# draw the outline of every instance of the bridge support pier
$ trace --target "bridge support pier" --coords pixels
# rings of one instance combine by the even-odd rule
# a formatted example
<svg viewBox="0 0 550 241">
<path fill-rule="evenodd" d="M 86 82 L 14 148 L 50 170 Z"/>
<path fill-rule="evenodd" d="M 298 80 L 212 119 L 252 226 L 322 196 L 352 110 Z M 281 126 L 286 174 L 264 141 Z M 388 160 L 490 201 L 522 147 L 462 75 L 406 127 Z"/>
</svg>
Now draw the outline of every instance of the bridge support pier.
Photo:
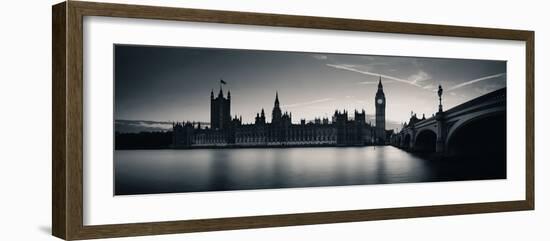
<svg viewBox="0 0 550 241">
<path fill-rule="evenodd" d="M 414 127 L 414 125 L 411 133 L 410 141 L 411 142 L 407 143 L 408 149 L 410 151 L 415 151 L 416 135 L 416 131 Z"/>
<path fill-rule="evenodd" d="M 445 151 L 445 140 L 446 134 L 444 122 L 444 115 L 440 106 L 440 111 L 437 113 L 435 118 L 437 123 L 437 135 L 435 152 L 439 154 L 443 154 Z"/>
<path fill-rule="evenodd" d="M 444 141 L 442 140 L 437 140 L 436 143 L 436 153 L 441 154 L 445 152 L 445 150 Z"/>
</svg>

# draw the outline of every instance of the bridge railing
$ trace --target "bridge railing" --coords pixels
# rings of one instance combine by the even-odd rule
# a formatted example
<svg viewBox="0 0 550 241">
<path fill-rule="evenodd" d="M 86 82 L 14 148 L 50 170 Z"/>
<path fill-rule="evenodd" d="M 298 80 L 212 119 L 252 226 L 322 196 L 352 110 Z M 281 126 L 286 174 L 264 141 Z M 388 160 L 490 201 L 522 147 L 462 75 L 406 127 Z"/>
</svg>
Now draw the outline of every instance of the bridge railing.
<svg viewBox="0 0 550 241">
<path fill-rule="evenodd" d="M 452 113 L 460 111 L 479 104 L 482 103 L 494 100 L 505 100 L 506 98 L 506 87 L 499 89 L 489 93 L 473 99 L 469 101 L 454 107 L 444 112 L 447 113 Z"/>
<path fill-rule="evenodd" d="M 444 112 L 445 114 L 449 114 L 457 112 L 485 102 L 487 102 L 495 100 L 506 100 L 506 87 L 502 88 L 494 91 L 478 97 L 466 102 L 456 106 Z M 415 126 L 421 125 L 432 121 L 435 119 L 435 115 L 431 117 L 424 120 L 421 120 L 415 123 Z"/>
<path fill-rule="evenodd" d="M 415 125 L 420 125 L 424 123 L 429 122 L 435 119 L 435 116 L 433 116 L 428 118 L 427 118 L 423 120 L 421 120 L 415 123 Z"/>
</svg>

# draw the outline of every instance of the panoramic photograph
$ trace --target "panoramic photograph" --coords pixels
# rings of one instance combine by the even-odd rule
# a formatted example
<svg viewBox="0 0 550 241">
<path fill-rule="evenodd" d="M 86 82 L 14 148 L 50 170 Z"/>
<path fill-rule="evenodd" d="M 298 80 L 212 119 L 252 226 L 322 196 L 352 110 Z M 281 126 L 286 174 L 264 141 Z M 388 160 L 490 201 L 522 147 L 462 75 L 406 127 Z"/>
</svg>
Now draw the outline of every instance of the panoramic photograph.
<svg viewBox="0 0 550 241">
<path fill-rule="evenodd" d="M 506 179 L 506 61 L 473 59 L 462 59 L 296 52 L 233 49 L 134 45 L 114 44 L 114 195 L 125 195 L 322 187 Z"/>
</svg>

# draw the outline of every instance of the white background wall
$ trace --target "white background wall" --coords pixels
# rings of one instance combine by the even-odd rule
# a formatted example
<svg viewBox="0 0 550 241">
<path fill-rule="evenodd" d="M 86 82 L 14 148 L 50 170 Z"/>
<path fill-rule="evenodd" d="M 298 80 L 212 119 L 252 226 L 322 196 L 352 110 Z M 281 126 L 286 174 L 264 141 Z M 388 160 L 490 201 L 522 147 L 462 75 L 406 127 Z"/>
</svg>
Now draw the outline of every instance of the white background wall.
<svg viewBox="0 0 550 241">
<path fill-rule="evenodd" d="M 337 224 L 171 235 L 119 239 L 124 240 L 186 240 L 190 241 L 207 240 L 380 240 L 542 240 L 549 240 L 548 224 L 550 220 L 550 167 L 547 161 L 550 155 L 543 136 L 550 131 L 546 121 L 550 111 L 544 103 L 550 101 L 549 86 L 550 73 L 545 67 L 550 65 L 550 29 L 547 24 L 550 18 L 545 1 L 447 1 L 353 1 L 349 0 L 327 1 L 302 1 L 290 0 L 268 1 L 254 0 L 220 1 L 209 0 L 197 1 L 128 1 L 138 4 L 150 3 L 195 8 L 247 11 L 382 20 L 536 30 L 536 42 L 536 112 L 536 210 L 527 212 L 503 213 Z M 51 5 L 58 1 L 9 1 L 3 2 L 0 12 L 0 194 L 0 240 L 57 240 L 50 235 L 51 229 L 51 57 Z"/>
</svg>

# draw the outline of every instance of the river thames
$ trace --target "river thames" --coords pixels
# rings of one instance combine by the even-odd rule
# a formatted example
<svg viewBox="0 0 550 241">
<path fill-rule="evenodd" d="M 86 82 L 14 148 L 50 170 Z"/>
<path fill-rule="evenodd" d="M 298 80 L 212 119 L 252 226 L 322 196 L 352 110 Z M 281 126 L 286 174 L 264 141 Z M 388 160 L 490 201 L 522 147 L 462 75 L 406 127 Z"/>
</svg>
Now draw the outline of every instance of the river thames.
<svg viewBox="0 0 550 241">
<path fill-rule="evenodd" d="M 437 160 L 413 154 L 391 146 L 364 147 L 271 148 L 211 149 L 169 150 L 116 150 L 114 154 L 115 160 L 115 195 L 170 193 L 287 188 L 356 185 L 471 180 L 506 178 L 505 161 L 502 165 L 482 164 L 483 160 L 466 161 L 462 160 Z"/>
</svg>

